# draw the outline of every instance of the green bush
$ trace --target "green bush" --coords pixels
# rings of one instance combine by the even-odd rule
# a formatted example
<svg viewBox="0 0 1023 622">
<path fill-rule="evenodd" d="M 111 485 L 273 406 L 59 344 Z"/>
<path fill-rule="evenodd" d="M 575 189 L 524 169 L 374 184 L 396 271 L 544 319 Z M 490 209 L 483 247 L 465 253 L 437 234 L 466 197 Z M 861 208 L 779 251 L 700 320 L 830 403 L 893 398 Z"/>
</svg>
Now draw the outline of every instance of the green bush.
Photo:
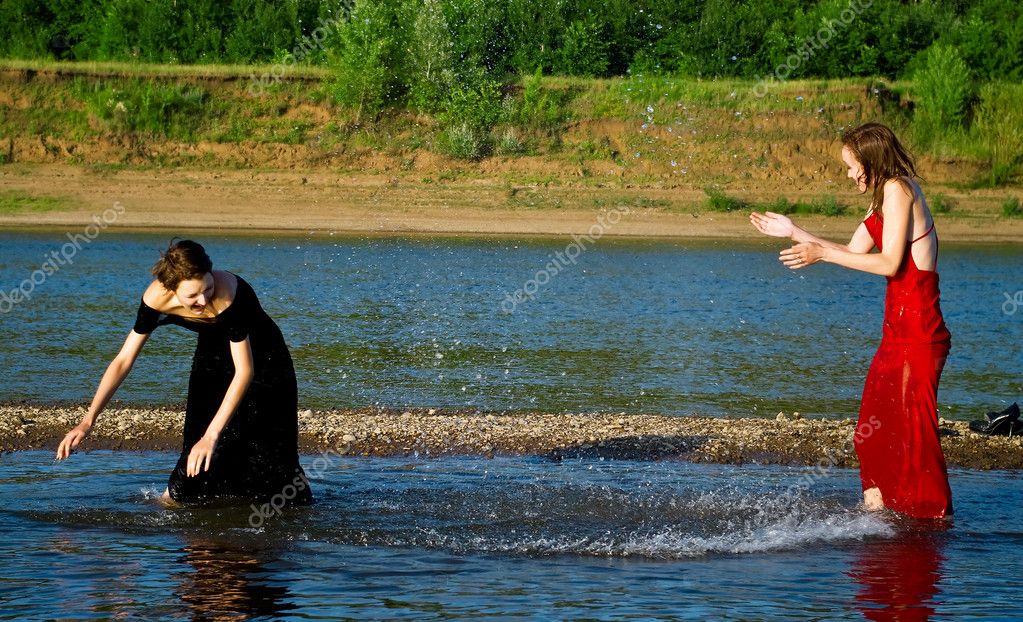
<svg viewBox="0 0 1023 622">
<path fill-rule="evenodd" d="M 805 72 L 795 75 L 840 77 L 857 76 L 885 76 L 890 78 L 906 75 L 907 67 L 912 67 L 912 60 L 934 43 L 938 36 L 955 23 L 956 11 L 950 4 L 926 0 L 908 3 L 897 0 L 874 0 L 870 2 L 852 3 L 848 0 L 823 0 L 801 10 L 793 11 L 791 30 L 799 47 L 805 41 L 818 38 L 818 33 L 825 32 L 826 44 L 818 48 L 799 68 Z M 783 33 L 789 28 L 783 20 L 778 23 Z M 796 49 L 789 49 L 788 54 L 794 53 Z"/>
<path fill-rule="evenodd" d="M 609 50 L 610 44 L 600 24 L 589 20 L 576 20 L 569 23 L 562 36 L 561 46 L 555 55 L 554 70 L 559 73 L 570 75 L 595 77 L 605 75 L 609 64 Z"/>
<path fill-rule="evenodd" d="M 462 123 L 448 127 L 442 133 L 438 142 L 438 147 L 441 152 L 458 159 L 467 160 L 479 160 L 489 155 L 492 151 L 493 142 L 489 132 L 485 129 L 475 127 L 467 123 Z"/>
<path fill-rule="evenodd" d="M 88 112 L 104 123 L 108 131 L 117 134 L 133 134 L 185 140 L 191 140 L 206 114 L 204 107 L 209 95 L 202 88 L 180 84 L 168 84 L 152 81 L 135 81 L 126 89 L 118 89 L 97 81 L 91 93 L 85 93 Z"/>
<path fill-rule="evenodd" d="M 231 10 L 234 17 L 234 25 L 224 42 L 226 59 L 233 62 L 251 62 L 273 58 L 280 50 L 292 50 L 300 35 L 298 17 L 298 0 L 278 0 L 271 2 L 264 0 L 231 0 Z M 158 1 L 151 4 L 166 4 Z M 181 31 L 188 32 L 189 28 Z"/>
<path fill-rule="evenodd" d="M 521 100 L 516 100 L 509 102 L 509 108 L 506 113 L 506 121 L 531 130 L 552 131 L 558 129 L 568 117 L 567 107 L 572 97 L 572 93 L 567 89 L 555 91 L 544 86 L 543 79 L 539 66 L 535 73 L 529 78 L 525 82 Z"/>
<path fill-rule="evenodd" d="M 597 140 L 589 139 L 581 141 L 576 147 L 576 152 L 580 160 L 614 160 L 618 157 L 618 153 L 614 148 L 610 140 L 606 135 Z"/>
<path fill-rule="evenodd" d="M 806 202 L 799 201 L 790 203 L 785 197 L 780 197 L 771 202 L 752 206 L 754 208 L 786 215 L 793 214 L 834 216 L 840 216 L 846 213 L 847 207 L 839 203 L 833 195 L 825 195 Z"/>
<path fill-rule="evenodd" d="M 507 128 L 498 141 L 496 147 L 496 151 L 498 154 L 511 156 L 522 155 L 528 152 L 528 148 L 526 144 L 515 130 L 511 128 Z"/>
<path fill-rule="evenodd" d="M 933 144 L 936 139 L 954 135 L 962 129 L 964 119 L 972 93 L 971 78 L 968 68 L 956 48 L 942 45 L 936 45 L 928 50 L 926 64 L 915 76 L 916 84 L 917 104 L 914 114 L 914 129 L 918 138 L 925 144 Z"/>
<path fill-rule="evenodd" d="M 928 202 L 931 212 L 937 214 L 946 214 L 952 212 L 956 206 L 956 202 L 941 192 L 933 194 Z"/>
<path fill-rule="evenodd" d="M 789 203 L 789 199 L 783 196 L 777 197 L 770 203 L 753 206 L 757 209 L 778 214 L 809 214 L 819 216 L 841 216 L 846 213 L 847 208 L 838 202 L 838 199 L 831 195 L 826 195 L 811 199 L 810 203 L 805 203 L 798 201 L 794 203 Z"/>
<path fill-rule="evenodd" d="M 834 196 L 826 195 L 812 200 L 801 209 L 797 206 L 797 213 L 807 213 L 828 216 L 839 216 L 844 214 L 847 208 L 838 202 Z M 797 204 L 799 207 L 803 204 Z"/>
<path fill-rule="evenodd" d="M 409 100 L 414 107 L 425 112 L 436 112 L 455 83 L 453 43 L 447 20 L 444 14 L 441 0 L 424 0 L 423 5 L 416 10 L 414 15 L 406 17 L 411 24 L 409 87 Z M 415 5 L 410 4 L 405 7 L 406 11 Z"/>
<path fill-rule="evenodd" d="M 382 0 L 357 0 L 348 18 L 338 29 L 337 46 L 332 55 L 332 62 L 336 77 L 330 86 L 334 99 L 340 104 L 354 110 L 356 123 L 361 121 L 363 114 L 377 115 L 385 105 L 397 101 L 403 88 L 404 72 L 398 69 L 397 56 L 401 33 L 396 16 Z"/>
<path fill-rule="evenodd" d="M 956 21 L 955 27 L 948 28 L 942 40 L 958 46 L 969 66 L 983 79 L 1016 82 L 1023 80 L 1023 5 L 1017 0 L 981 0 L 963 4 L 970 5 L 964 16 Z"/>
<path fill-rule="evenodd" d="M 986 85 L 981 89 L 979 102 L 975 111 L 973 128 L 980 142 L 982 151 L 989 161 L 990 169 L 988 184 L 992 186 L 1002 185 L 1012 179 L 1023 162 L 1023 85 L 1017 84 L 994 83 Z"/>
<path fill-rule="evenodd" d="M 269 61 L 282 50 L 291 50 L 300 36 L 298 12 L 299 0 L 264 2 L 260 0 L 191 0 L 172 3 L 143 0 L 109 0 L 105 10 L 91 11 L 96 26 L 75 47 L 76 59 L 96 58 L 106 60 L 135 60 L 172 63 L 247 62 Z"/>
<path fill-rule="evenodd" d="M 491 153 L 493 143 L 490 133 L 491 128 L 498 122 L 502 111 L 500 85 L 486 75 L 482 68 L 466 71 L 459 83 L 452 88 L 442 110 L 438 115 L 445 128 L 440 141 L 441 150 L 449 155 L 460 159 L 475 160 L 485 157 Z"/>
<path fill-rule="evenodd" d="M 712 77 L 767 77 L 795 54 L 799 61 L 786 78 L 809 76 L 828 78 L 873 75 L 895 78 L 913 74 L 927 62 L 921 52 L 938 43 L 959 48 L 968 66 L 984 79 L 1023 80 L 1023 11 L 1018 0 L 870 0 L 677 0 L 657 3 L 634 0 L 373 0 L 389 14 L 377 32 L 390 38 L 396 52 L 383 60 L 389 72 L 399 71 L 424 51 L 416 45 L 415 23 L 423 16 L 422 28 L 442 15 L 452 60 L 484 66 L 496 78 L 535 70 L 573 75 L 625 75 L 627 70 Z M 354 12 L 366 17 L 365 0 L 67 0 L 5 0 L 0 3 L 0 57 L 171 62 L 224 62 L 267 63 L 296 47 L 319 26 Z M 333 37 L 327 48 L 316 45 L 301 54 L 309 62 L 329 64 L 339 38 Z M 413 90 L 416 81 L 388 78 Z M 811 53 L 805 53 L 804 44 L 817 38 Z M 427 95 L 428 103 L 444 99 Z"/>
<path fill-rule="evenodd" d="M 736 211 L 744 211 L 752 209 L 752 204 L 744 200 L 729 196 L 717 189 L 712 187 L 706 187 L 703 192 L 707 195 L 707 207 L 713 211 L 729 212 Z"/>
<path fill-rule="evenodd" d="M 1018 217 L 1023 217 L 1023 207 L 1021 207 L 1021 203 L 1019 198 L 1013 197 L 1004 201 L 1002 205 L 1002 216 L 1013 218 Z"/>
<path fill-rule="evenodd" d="M 500 77 L 506 67 L 507 52 L 504 41 L 505 20 L 506 10 L 504 2 L 495 2 L 491 0 L 442 0 L 441 4 L 449 27 L 452 44 L 452 54 L 459 64 L 471 67 L 482 66 L 495 77 Z M 404 3 L 421 3 L 423 0 L 397 0 Z"/>
<path fill-rule="evenodd" d="M 795 205 L 790 203 L 785 197 L 779 197 L 768 203 L 762 204 L 761 206 L 763 210 L 785 215 L 795 213 Z"/>
<path fill-rule="evenodd" d="M 439 116 L 446 125 L 468 125 L 472 127 L 488 130 L 497 122 L 502 114 L 500 84 L 481 72 L 477 72 L 466 78 L 464 82 L 456 85 L 450 90 L 444 110 Z"/>
<path fill-rule="evenodd" d="M 508 66 L 519 74 L 531 72 L 538 67 L 547 71 L 552 70 L 558 34 L 564 30 L 563 0 L 506 0 L 506 5 L 503 28 L 508 49 Z"/>
</svg>

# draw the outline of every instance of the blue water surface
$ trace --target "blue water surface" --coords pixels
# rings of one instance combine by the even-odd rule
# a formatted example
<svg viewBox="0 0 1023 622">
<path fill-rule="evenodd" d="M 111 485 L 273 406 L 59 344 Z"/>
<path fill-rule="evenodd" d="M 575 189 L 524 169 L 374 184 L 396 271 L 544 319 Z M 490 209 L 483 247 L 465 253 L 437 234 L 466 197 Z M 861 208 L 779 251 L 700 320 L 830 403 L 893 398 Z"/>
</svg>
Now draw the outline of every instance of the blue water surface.
<svg viewBox="0 0 1023 622">
<path fill-rule="evenodd" d="M 1023 480 L 1018 473 L 951 471 L 957 515 L 949 522 L 920 522 L 861 512 L 855 507 L 858 479 L 854 470 L 712 465 L 644 461 L 550 460 L 543 458 L 332 458 L 314 483 L 315 505 L 267 512 L 248 506 L 167 509 L 155 501 L 176 458 L 172 454 L 92 451 L 55 464 L 50 452 L 27 451 L 1 455 L 0 459 L 0 619 L 486 619 L 963 620 L 1014 620 L 1023 615 L 1015 583 L 1023 541 L 1018 511 L 1023 505 Z M 322 458 L 304 456 L 307 471 Z"/>
<path fill-rule="evenodd" d="M 483 238 L 202 235 L 216 268 L 233 270 L 252 284 L 266 309 L 279 323 L 296 359 L 302 407 L 440 407 L 490 411 L 603 412 L 772 416 L 781 411 L 836 417 L 855 417 L 867 367 L 880 338 L 885 279 L 825 265 L 791 273 L 775 259 L 783 243 L 599 240 L 571 261 L 550 267 L 572 238 Z M 89 400 L 103 371 L 130 329 L 151 267 L 170 236 L 106 232 L 74 254 L 73 261 L 31 288 L 31 297 L 1 314 L 0 400 Z M 1023 307 L 1013 307 L 1017 290 L 1023 292 L 1023 250 L 1018 246 L 942 244 L 940 264 L 943 309 L 953 336 L 953 349 L 941 381 L 939 408 L 946 419 L 972 419 L 1023 397 Z M 118 397 L 130 403 L 183 403 L 194 335 L 178 327 L 158 328 Z M 66 232 L 7 232 L 0 232 L 0 288 L 6 292 L 18 287 L 67 242 Z M 533 296 L 511 305 L 508 296 L 529 289 Z"/>
</svg>

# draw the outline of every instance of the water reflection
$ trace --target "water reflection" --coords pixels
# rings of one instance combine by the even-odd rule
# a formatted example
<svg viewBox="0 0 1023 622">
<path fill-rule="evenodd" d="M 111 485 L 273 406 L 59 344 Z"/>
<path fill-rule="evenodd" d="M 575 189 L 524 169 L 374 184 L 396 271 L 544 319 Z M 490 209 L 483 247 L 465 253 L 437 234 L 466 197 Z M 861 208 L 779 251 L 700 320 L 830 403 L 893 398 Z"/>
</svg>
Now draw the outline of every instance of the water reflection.
<svg viewBox="0 0 1023 622">
<path fill-rule="evenodd" d="M 179 560 L 191 568 L 181 574 L 179 587 L 175 595 L 188 605 L 193 620 L 228 619 L 245 619 L 262 616 L 275 617 L 296 608 L 287 586 L 271 579 L 272 573 L 265 566 L 278 558 L 277 552 L 271 549 L 243 545 L 223 539 L 188 535 Z"/>
<path fill-rule="evenodd" d="M 937 585 L 941 579 L 942 566 L 945 559 L 942 553 L 946 543 L 944 531 L 947 527 L 936 530 L 919 528 L 908 531 L 893 539 L 867 543 L 861 549 L 848 574 L 860 585 L 856 598 L 857 608 L 867 620 L 888 622 L 927 621 L 935 612 L 935 597 L 940 591 Z"/>
</svg>

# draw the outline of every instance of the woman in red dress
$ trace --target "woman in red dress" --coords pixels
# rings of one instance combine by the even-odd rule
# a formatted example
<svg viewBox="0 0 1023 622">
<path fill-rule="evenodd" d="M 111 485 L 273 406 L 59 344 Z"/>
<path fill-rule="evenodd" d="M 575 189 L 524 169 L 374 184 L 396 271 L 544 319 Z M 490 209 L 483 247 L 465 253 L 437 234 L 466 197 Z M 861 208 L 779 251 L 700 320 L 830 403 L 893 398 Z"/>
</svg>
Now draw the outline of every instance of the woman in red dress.
<svg viewBox="0 0 1023 622">
<path fill-rule="evenodd" d="M 917 518 L 938 518 L 952 515 L 951 493 L 938 430 L 936 394 L 942 370 L 950 349 L 950 336 L 940 311 L 937 265 L 938 241 L 933 219 L 917 182 L 914 162 L 889 128 L 872 122 L 849 130 L 842 136 L 842 159 L 861 192 L 873 190 L 869 212 L 846 246 L 830 242 L 805 232 L 785 216 L 769 212 L 751 214 L 752 225 L 767 235 L 789 238 L 797 244 L 780 253 L 780 260 L 791 269 L 800 269 L 821 261 L 887 277 L 887 285 L 882 339 L 867 375 L 854 441 L 860 464 L 865 507 L 873 510 L 886 508 Z"/>
</svg>

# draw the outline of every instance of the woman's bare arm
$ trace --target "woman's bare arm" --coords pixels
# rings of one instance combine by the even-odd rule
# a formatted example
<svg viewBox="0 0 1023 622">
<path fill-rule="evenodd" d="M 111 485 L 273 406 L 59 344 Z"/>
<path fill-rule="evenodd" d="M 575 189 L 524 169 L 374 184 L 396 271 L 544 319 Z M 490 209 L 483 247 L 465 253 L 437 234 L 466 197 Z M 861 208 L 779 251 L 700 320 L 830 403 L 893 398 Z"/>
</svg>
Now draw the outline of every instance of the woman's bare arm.
<svg viewBox="0 0 1023 622">
<path fill-rule="evenodd" d="M 98 417 L 130 372 L 143 346 L 149 338 L 149 334 L 141 334 L 131 330 L 121 349 L 108 366 L 100 381 L 99 385 L 88 410 L 79 425 L 70 431 L 59 445 L 55 457 L 59 460 L 66 459 L 87 435 L 95 423 Z"/>
<path fill-rule="evenodd" d="M 787 266 L 793 269 L 798 269 L 820 261 L 827 261 L 847 268 L 884 276 L 893 276 L 901 264 L 906 247 L 911 215 L 913 198 L 902 185 L 894 181 L 889 181 L 885 187 L 883 208 L 884 222 L 882 251 L 878 253 L 859 253 L 847 248 L 826 246 L 813 242 L 806 242 L 798 244 L 781 252 L 780 259 Z"/>
<path fill-rule="evenodd" d="M 802 229 L 797 227 L 797 235 L 792 238 L 796 243 L 810 242 L 814 242 L 825 248 L 827 248 L 859 254 L 869 253 L 875 246 L 873 241 L 865 225 L 861 222 L 855 231 L 848 244 L 843 245 L 820 238 Z"/>
<path fill-rule="evenodd" d="M 761 213 L 753 212 L 750 216 L 751 223 L 762 233 L 775 237 L 787 237 L 798 244 L 805 243 L 817 244 L 822 247 L 848 251 L 855 253 L 866 253 L 873 249 L 874 245 L 866 226 L 861 223 L 846 246 L 816 236 L 796 225 L 786 216 L 770 212 Z"/>
</svg>

